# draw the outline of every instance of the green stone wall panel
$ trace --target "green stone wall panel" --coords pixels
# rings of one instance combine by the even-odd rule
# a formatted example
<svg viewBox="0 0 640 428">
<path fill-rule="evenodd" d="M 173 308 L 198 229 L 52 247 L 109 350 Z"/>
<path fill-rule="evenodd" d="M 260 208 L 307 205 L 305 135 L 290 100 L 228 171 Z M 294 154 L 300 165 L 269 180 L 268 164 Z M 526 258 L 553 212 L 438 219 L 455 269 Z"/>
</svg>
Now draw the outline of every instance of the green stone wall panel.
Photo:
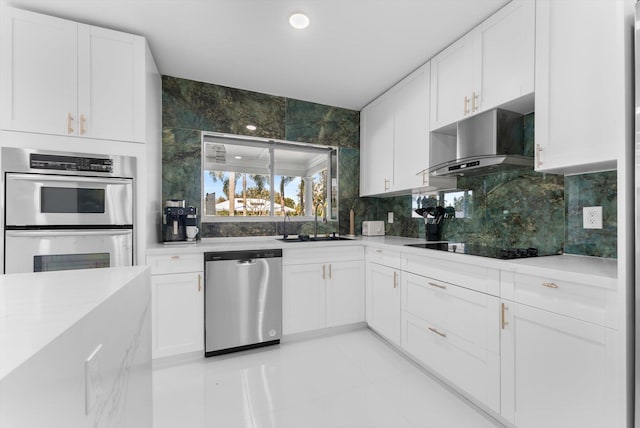
<svg viewBox="0 0 640 428">
<path fill-rule="evenodd" d="M 292 99 L 286 99 L 286 140 L 296 141 L 336 146 L 344 148 L 359 148 L 359 112 L 351 110 Z"/>
<path fill-rule="evenodd" d="M 175 129 L 165 128 L 163 132 L 162 151 L 162 189 L 163 201 L 169 199 L 185 199 L 187 206 L 196 206 L 200 213 L 201 165 L 200 159 L 201 143 L 201 132 L 193 130 Z"/>
<path fill-rule="evenodd" d="M 567 241 L 565 247 L 565 253 L 612 258 L 617 258 L 617 171 L 606 172 L 565 177 L 565 187 L 567 230 Z M 603 229 L 583 229 L 583 207 L 602 206 L 603 212 Z"/>
<path fill-rule="evenodd" d="M 285 98 L 227 87 L 171 77 L 164 75 L 162 79 L 163 101 L 163 127 L 178 128 L 256 136 L 266 138 L 284 139 L 285 135 Z M 249 123 L 258 127 L 255 131 L 249 131 L 246 127 Z"/>
</svg>

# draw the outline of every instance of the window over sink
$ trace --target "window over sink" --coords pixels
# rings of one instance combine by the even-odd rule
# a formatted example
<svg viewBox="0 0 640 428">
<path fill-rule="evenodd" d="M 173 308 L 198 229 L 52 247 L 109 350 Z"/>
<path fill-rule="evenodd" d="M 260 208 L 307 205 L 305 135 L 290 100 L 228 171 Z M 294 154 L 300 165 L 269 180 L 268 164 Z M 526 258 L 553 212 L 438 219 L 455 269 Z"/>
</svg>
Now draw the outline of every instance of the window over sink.
<svg viewBox="0 0 640 428">
<path fill-rule="evenodd" d="M 294 142 L 212 133 L 202 133 L 202 221 L 262 221 L 281 218 L 287 214 L 293 219 L 308 219 L 315 216 L 317 208 L 319 216 L 325 216 L 329 219 L 338 219 L 337 149 L 331 146 L 315 145 Z"/>
</svg>

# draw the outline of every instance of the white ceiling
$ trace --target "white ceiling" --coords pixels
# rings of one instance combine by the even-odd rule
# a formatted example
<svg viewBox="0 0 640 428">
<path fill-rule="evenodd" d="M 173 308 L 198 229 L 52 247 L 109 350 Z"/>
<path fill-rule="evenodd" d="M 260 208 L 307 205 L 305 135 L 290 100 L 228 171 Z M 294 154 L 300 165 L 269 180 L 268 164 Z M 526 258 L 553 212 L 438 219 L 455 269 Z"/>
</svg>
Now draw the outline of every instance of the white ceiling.
<svg viewBox="0 0 640 428">
<path fill-rule="evenodd" d="M 0 0 L 0 3 L 100 26 L 142 35 L 147 38 L 160 72 L 167 75 L 358 110 L 402 78 L 505 4 L 510 0 Z M 311 25 L 307 30 L 295 30 L 288 26 L 288 16 L 295 11 L 302 11 L 310 15 Z"/>
</svg>

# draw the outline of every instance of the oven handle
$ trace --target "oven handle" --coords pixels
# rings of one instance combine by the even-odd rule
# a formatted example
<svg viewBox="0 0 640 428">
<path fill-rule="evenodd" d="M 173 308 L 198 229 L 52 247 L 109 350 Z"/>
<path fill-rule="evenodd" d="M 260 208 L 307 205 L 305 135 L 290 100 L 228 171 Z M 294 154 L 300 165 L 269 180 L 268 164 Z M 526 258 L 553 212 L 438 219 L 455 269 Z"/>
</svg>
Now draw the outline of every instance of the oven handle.
<svg viewBox="0 0 640 428">
<path fill-rule="evenodd" d="M 131 184 L 132 179 L 122 178 L 104 178 L 96 177 L 74 176 L 61 176 L 63 175 L 56 176 L 48 175 L 26 174 L 20 174 L 13 173 L 7 174 L 7 178 L 25 181 L 63 182 L 73 182 L 92 183 L 115 184 Z"/>
<path fill-rule="evenodd" d="M 5 232 L 7 237 L 41 237 L 64 236 L 79 236 L 77 235 L 86 236 L 115 236 L 132 234 L 132 229 L 105 229 L 103 230 L 32 230 L 10 231 Z"/>
</svg>

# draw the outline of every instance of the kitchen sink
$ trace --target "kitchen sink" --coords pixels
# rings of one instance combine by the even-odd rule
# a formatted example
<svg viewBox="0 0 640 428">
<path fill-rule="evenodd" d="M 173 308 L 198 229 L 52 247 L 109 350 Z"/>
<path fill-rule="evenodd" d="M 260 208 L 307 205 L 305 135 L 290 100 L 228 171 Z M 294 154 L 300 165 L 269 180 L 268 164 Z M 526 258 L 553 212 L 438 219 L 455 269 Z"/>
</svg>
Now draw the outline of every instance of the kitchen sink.
<svg viewBox="0 0 640 428">
<path fill-rule="evenodd" d="M 279 241 L 288 242 L 322 242 L 331 241 L 348 240 L 352 239 L 340 236 L 323 236 L 313 237 L 306 235 L 300 235 L 296 237 L 278 238 Z"/>
</svg>

